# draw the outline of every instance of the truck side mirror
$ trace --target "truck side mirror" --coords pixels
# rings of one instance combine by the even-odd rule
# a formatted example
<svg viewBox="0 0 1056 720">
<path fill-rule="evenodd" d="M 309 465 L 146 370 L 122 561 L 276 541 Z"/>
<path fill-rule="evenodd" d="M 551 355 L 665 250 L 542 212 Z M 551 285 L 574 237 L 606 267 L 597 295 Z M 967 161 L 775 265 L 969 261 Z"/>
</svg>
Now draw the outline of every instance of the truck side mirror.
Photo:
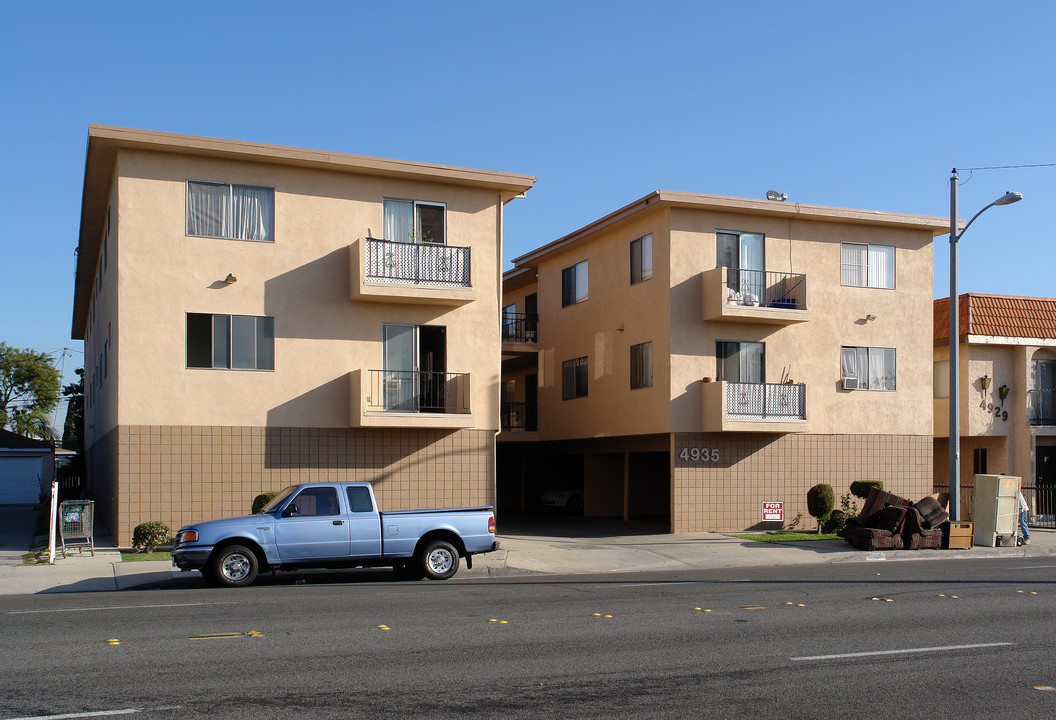
<svg viewBox="0 0 1056 720">
<path fill-rule="evenodd" d="M 290 505 L 285 510 L 282 514 L 282 517 L 288 517 L 300 515 L 299 509 L 295 502 Z"/>
</svg>

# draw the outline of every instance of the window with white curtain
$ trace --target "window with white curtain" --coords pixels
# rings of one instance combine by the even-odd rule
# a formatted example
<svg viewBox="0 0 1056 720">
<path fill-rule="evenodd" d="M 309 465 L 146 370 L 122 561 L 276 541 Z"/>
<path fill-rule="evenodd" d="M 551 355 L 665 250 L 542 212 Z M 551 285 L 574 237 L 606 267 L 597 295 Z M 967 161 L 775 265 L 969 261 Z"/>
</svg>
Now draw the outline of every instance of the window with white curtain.
<svg viewBox="0 0 1056 720">
<path fill-rule="evenodd" d="M 841 244 L 841 284 L 846 286 L 895 289 L 895 247 L 845 242 Z"/>
<path fill-rule="evenodd" d="M 842 347 L 841 352 L 841 381 L 856 380 L 858 390 L 892 391 L 896 390 L 896 350 L 892 348 L 852 347 Z M 845 381 L 844 387 L 849 387 Z"/>
<path fill-rule="evenodd" d="M 762 297 L 765 284 L 765 267 L 764 236 L 759 233 L 716 231 L 716 265 L 728 268 L 727 279 L 727 286 L 737 292 L 754 294 L 757 299 Z"/>
<path fill-rule="evenodd" d="M 385 198 L 383 202 L 384 222 L 384 239 L 391 242 L 446 244 L 446 207 L 443 203 L 390 199 Z"/>
<path fill-rule="evenodd" d="M 186 234 L 192 236 L 274 242 L 274 188 L 188 180 L 186 192 Z"/>
</svg>

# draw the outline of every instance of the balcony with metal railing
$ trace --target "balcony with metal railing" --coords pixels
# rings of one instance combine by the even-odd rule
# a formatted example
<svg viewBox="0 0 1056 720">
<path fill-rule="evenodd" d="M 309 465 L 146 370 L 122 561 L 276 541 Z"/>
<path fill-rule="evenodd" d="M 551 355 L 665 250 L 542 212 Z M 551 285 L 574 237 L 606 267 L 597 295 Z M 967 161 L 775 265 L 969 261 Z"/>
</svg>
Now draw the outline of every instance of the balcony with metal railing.
<svg viewBox="0 0 1056 720">
<path fill-rule="evenodd" d="M 809 428 L 807 420 L 807 385 L 800 383 L 746 383 L 721 381 L 703 383 L 704 431 L 793 432 L 806 432 Z"/>
<path fill-rule="evenodd" d="M 1051 426 L 1056 425 L 1056 389 L 1035 389 L 1028 392 L 1028 415 L 1030 424 L 1036 426 Z"/>
<path fill-rule="evenodd" d="M 754 270 L 742 270 L 719 267 L 703 272 L 703 319 L 707 321 L 728 321 L 785 325 L 809 321 L 807 298 L 807 275 L 794 273 Z"/>
<path fill-rule="evenodd" d="M 503 312 L 501 316 L 501 335 L 503 343 L 537 343 L 538 319 L 537 314 Z"/>
<path fill-rule="evenodd" d="M 538 431 L 537 422 L 537 408 L 535 403 L 503 401 L 500 406 L 500 426 L 503 433 L 511 432 L 516 433 L 534 432 Z"/>
<path fill-rule="evenodd" d="M 474 421 L 471 408 L 471 386 L 469 373 L 371 370 L 356 369 L 350 374 L 351 408 L 350 425 L 354 427 L 404 427 L 449 428 L 473 427 Z"/>
<path fill-rule="evenodd" d="M 351 296 L 353 300 L 362 300 L 459 305 L 475 300 L 475 293 L 472 283 L 470 248 L 431 243 L 403 243 L 368 237 L 356 240 L 350 248 Z"/>
</svg>

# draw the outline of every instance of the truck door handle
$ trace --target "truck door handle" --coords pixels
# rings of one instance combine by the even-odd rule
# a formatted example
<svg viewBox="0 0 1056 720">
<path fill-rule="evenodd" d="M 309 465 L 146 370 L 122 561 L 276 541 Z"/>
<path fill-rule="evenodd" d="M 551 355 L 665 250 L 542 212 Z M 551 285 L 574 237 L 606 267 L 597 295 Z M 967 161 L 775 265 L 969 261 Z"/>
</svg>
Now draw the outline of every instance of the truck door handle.
<svg viewBox="0 0 1056 720">
<path fill-rule="evenodd" d="M 336 526 L 339 526 L 343 524 L 343 520 L 335 520 L 331 522 L 333 523 L 332 524 Z"/>
</svg>

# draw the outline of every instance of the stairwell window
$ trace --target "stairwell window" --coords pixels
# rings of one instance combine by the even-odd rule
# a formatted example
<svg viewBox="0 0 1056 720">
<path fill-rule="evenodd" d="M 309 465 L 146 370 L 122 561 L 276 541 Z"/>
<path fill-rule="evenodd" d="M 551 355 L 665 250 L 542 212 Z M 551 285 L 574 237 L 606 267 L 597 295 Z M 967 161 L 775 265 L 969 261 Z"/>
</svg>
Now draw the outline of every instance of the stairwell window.
<svg viewBox="0 0 1056 720">
<path fill-rule="evenodd" d="M 212 368 L 258 370 L 274 370 L 274 317 L 269 317 L 217 314 L 187 313 L 187 368 Z"/>
<path fill-rule="evenodd" d="M 562 399 L 566 400 L 584 397 L 588 396 L 588 358 L 585 356 L 562 362 Z"/>
<path fill-rule="evenodd" d="M 896 391 L 896 352 L 895 348 L 843 347 L 841 351 L 841 385 L 844 390 Z"/>
<path fill-rule="evenodd" d="M 631 272 L 630 283 L 635 284 L 653 277 L 652 261 L 652 235 L 650 234 L 634 240 L 630 244 L 630 264 Z"/>
<path fill-rule="evenodd" d="M 841 284 L 845 286 L 891 289 L 895 289 L 895 247 L 887 246 L 844 242 L 841 246 Z"/>
<path fill-rule="evenodd" d="M 630 346 L 630 389 L 638 389 L 652 387 L 653 383 L 652 342 L 646 342 Z"/>
<path fill-rule="evenodd" d="M 270 242 L 274 242 L 274 188 L 188 180 L 186 194 L 186 235 L 193 236 Z"/>
<path fill-rule="evenodd" d="M 570 267 L 562 269 L 562 308 L 585 301 L 588 297 L 588 261 L 584 260 Z"/>
</svg>

